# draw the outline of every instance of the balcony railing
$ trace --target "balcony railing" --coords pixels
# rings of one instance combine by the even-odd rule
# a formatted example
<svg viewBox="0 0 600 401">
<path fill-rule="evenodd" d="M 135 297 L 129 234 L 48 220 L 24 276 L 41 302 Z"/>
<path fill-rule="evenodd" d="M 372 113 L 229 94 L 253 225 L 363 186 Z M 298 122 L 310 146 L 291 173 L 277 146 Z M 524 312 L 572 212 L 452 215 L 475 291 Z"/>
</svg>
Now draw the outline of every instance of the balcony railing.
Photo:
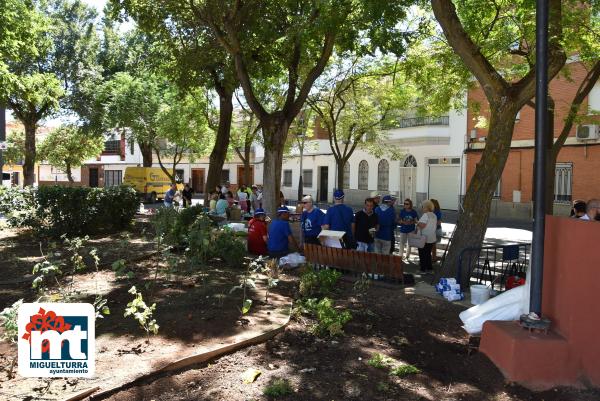
<svg viewBox="0 0 600 401">
<path fill-rule="evenodd" d="M 449 125 L 449 116 L 444 116 L 436 117 L 427 116 L 423 117 L 404 118 L 398 120 L 398 128 L 405 128 L 421 126 L 445 126 Z"/>
</svg>

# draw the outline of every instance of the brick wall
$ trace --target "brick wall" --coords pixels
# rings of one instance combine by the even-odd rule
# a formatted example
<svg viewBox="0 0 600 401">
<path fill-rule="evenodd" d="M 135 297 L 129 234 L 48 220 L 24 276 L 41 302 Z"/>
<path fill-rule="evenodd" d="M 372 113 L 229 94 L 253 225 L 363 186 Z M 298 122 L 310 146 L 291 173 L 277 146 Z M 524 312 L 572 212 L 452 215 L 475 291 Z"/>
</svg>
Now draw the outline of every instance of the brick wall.
<svg viewBox="0 0 600 401">
<path fill-rule="evenodd" d="M 572 199 L 587 199 L 600 197 L 600 142 L 586 145 L 582 144 L 563 146 L 556 162 L 573 163 L 573 173 Z M 511 148 L 501 179 L 501 202 L 513 202 L 513 190 L 521 190 L 521 203 L 531 202 L 532 198 L 533 167 L 534 153 L 533 147 Z M 580 84 L 586 73 L 584 66 L 580 63 L 572 63 L 565 66 L 562 73 L 553 79 L 548 87 L 555 102 L 555 138 L 562 131 L 569 106 Z M 526 105 L 521 111 L 519 121 L 515 123 L 515 129 L 513 135 L 513 140 L 533 140 L 535 136 L 535 110 Z M 469 105 L 480 104 L 480 112 L 474 112 L 470 106 L 467 113 L 467 138 L 475 126 L 479 115 L 489 119 L 489 106 L 481 89 L 477 88 L 469 92 Z M 476 165 L 481 159 L 481 151 L 468 151 L 467 156 L 466 178 L 468 184 L 475 172 Z M 486 128 L 477 128 L 477 138 L 488 136 Z M 587 114 L 587 98 L 582 105 L 580 113 Z M 576 127 L 575 124 L 570 133 L 571 138 L 575 136 Z"/>
</svg>

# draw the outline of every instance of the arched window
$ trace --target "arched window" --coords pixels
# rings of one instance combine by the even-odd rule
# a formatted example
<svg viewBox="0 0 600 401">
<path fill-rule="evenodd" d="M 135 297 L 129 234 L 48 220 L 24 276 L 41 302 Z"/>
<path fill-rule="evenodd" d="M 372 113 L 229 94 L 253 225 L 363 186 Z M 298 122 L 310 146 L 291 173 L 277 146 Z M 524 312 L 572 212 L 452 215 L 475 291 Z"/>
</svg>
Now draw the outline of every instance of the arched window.
<svg viewBox="0 0 600 401">
<path fill-rule="evenodd" d="M 389 164 L 387 160 L 383 159 L 378 163 L 378 172 L 377 191 L 389 191 Z"/>
<path fill-rule="evenodd" d="M 343 171 L 343 188 L 345 189 L 349 189 L 350 187 L 350 165 L 349 161 L 347 161 L 344 166 Z"/>
<path fill-rule="evenodd" d="M 368 190 L 368 172 L 369 168 L 368 163 L 366 160 L 362 160 L 359 165 L 358 180 L 358 189 L 361 190 Z"/>
<path fill-rule="evenodd" d="M 406 156 L 403 166 L 406 167 L 417 167 L 417 163 L 416 160 L 413 155 L 410 154 Z"/>
</svg>

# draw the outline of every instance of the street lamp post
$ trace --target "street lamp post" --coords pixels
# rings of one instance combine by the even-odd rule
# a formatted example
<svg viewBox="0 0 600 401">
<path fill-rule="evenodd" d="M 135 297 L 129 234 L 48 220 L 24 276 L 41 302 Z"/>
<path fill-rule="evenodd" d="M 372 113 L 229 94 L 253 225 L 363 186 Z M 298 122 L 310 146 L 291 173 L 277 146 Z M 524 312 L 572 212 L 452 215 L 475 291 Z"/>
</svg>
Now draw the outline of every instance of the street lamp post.
<svg viewBox="0 0 600 401">
<path fill-rule="evenodd" d="M 0 106 L 0 142 L 5 142 L 6 140 L 6 128 L 5 113 L 5 109 L 1 104 Z M 0 149 L 0 187 L 3 183 L 3 178 L 4 180 L 3 171 L 3 166 L 4 162 L 3 155 L 3 151 L 4 150 Z"/>
</svg>

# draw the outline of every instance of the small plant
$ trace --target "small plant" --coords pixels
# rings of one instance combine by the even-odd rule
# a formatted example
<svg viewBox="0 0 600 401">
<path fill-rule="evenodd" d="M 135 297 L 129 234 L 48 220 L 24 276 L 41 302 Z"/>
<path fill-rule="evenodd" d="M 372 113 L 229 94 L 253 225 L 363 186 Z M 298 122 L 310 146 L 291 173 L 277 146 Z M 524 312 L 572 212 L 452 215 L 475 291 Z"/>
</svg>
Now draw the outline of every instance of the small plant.
<svg viewBox="0 0 600 401">
<path fill-rule="evenodd" d="M 408 364 L 403 364 L 392 367 L 390 370 L 390 375 L 394 376 L 403 377 L 409 375 L 416 374 L 420 373 L 420 370 L 416 367 L 412 365 Z"/>
<path fill-rule="evenodd" d="M 153 318 L 153 313 L 156 307 L 155 303 L 150 306 L 147 306 L 143 299 L 142 293 L 137 291 L 136 287 L 132 286 L 128 292 L 129 293 L 134 295 L 134 299 L 127 304 L 127 308 L 125 310 L 124 317 L 131 316 L 134 318 L 145 331 L 147 336 L 147 344 L 150 340 L 150 333 L 157 334 L 158 332 L 159 326 Z"/>
<path fill-rule="evenodd" d="M 241 267 L 244 262 L 244 258 L 246 254 L 246 245 L 229 227 L 215 232 L 212 241 L 211 247 L 215 252 L 215 256 L 219 257 L 228 265 L 232 267 Z"/>
<path fill-rule="evenodd" d="M 358 294 L 356 295 L 361 296 L 363 297 L 367 294 L 371 284 L 371 281 L 366 273 L 363 272 L 358 280 L 357 279 L 353 285 L 353 290 Z"/>
<path fill-rule="evenodd" d="M 333 302 L 328 298 L 324 298 L 320 300 L 313 298 L 307 300 L 303 303 L 304 309 L 315 316 L 319 322 L 310 330 L 315 334 L 320 336 L 327 335 L 331 336 L 331 337 L 344 334 L 343 327 L 347 322 L 351 320 L 352 316 L 349 311 L 344 311 L 340 312 L 333 307 Z"/>
<path fill-rule="evenodd" d="M 10 306 L 5 308 L 0 314 L 0 324 L 4 329 L 4 333 L 0 339 L 6 341 L 12 342 L 16 342 L 18 337 L 18 325 L 17 320 L 18 310 L 23 302 L 23 298 L 14 303 Z"/>
<path fill-rule="evenodd" d="M 268 397 L 273 397 L 273 398 L 285 396 L 293 393 L 293 389 L 289 381 L 285 379 L 278 378 L 273 380 L 270 384 L 265 387 L 263 394 Z"/>
<path fill-rule="evenodd" d="M 115 261 L 111 264 L 112 271 L 113 270 L 114 271 L 117 278 L 127 277 L 129 279 L 133 278 L 134 274 L 134 273 L 127 268 L 126 261 L 125 259 L 119 259 Z"/>
<path fill-rule="evenodd" d="M 394 365 L 396 362 L 394 359 L 376 352 L 367 362 L 368 365 L 374 367 L 378 369 L 385 369 L 390 367 Z"/>
<path fill-rule="evenodd" d="M 189 229 L 187 238 L 188 246 L 186 250 L 186 254 L 192 266 L 196 265 L 201 265 L 207 262 L 211 258 L 214 251 L 211 237 L 212 233 L 212 222 L 206 214 L 203 214 L 198 216 Z"/>
<path fill-rule="evenodd" d="M 313 297 L 317 295 L 321 295 L 325 296 L 330 294 L 334 289 L 336 284 L 342 275 L 338 270 L 329 269 L 321 270 L 317 272 L 313 269 L 309 267 L 301 276 L 299 289 L 300 293 L 303 297 Z"/>
<path fill-rule="evenodd" d="M 249 263 L 243 275 L 240 278 L 240 284 L 231 288 L 230 293 L 232 293 L 238 289 L 243 291 L 241 308 L 240 309 L 241 314 L 244 315 L 248 313 L 252 305 L 253 301 L 247 297 L 247 293 L 249 288 L 256 288 L 256 279 L 255 274 L 263 267 L 258 263 Z"/>
<path fill-rule="evenodd" d="M 386 393 L 390 391 L 390 385 L 384 382 L 378 382 L 376 387 L 377 391 L 384 393 Z"/>
<path fill-rule="evenodd" d="M 105 316 L 103 315 L 108 315 L 110 314 L 110 310 L 108 306 L 107 305 L 107 299 L 103 298 L 99 295 L 96 295 L 95 300 L 93 305 L 94 305 L 95 310 L 97 319 L 101 319 Z"/>
<path fill-rule="evenodd" d="M 262 272 L 267 275 L 267 284 L 265 294 L 265 302 L 268 303 L 268 299 L 269 293 L 272 288 L 276 287 L 279 281 L 278 276 L 279 278 L 279 267 L 276 259 L 272 259 L 268 262 L 267 262 Z"/>
</svg>

